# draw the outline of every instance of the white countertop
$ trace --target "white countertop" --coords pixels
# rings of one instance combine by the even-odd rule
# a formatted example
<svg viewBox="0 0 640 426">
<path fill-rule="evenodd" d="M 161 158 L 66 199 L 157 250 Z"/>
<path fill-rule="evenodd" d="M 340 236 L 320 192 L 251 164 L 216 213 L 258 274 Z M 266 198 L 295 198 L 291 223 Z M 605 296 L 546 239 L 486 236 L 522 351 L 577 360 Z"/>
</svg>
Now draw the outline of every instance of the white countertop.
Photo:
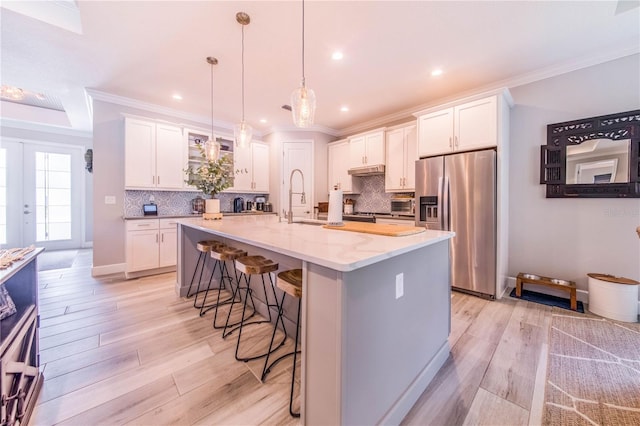
<svg viewBox="0 0 640 426">
<path fill-rule="evenodd" d="M 279 222 L 277 217 L 272 215 L 264 216 L 244 216 L 226 217 L 221 220 L 199 220 L 177 221 L 186 226 L 210 232 L 218 235 L 263 248 L 339 271 L 347 272 L 439 242 L 452 238 L 456 233 L 444 231 L 425 230 L 425 232 L 406 236 L 393 237 L 338 230 L 326 229 L 321 226 L 297 223 L 289 224 L 285 221 Z"/>
</svg>

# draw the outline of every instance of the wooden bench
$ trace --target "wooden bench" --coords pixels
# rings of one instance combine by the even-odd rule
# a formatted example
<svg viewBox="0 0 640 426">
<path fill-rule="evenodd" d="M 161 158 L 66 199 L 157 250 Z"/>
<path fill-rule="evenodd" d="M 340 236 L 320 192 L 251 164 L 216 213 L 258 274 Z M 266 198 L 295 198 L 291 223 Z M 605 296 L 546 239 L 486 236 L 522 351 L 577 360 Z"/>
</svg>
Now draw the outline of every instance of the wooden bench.
<svg viewBox="0 0 640 426">
<path fill-rule="evenodd" d="M 576 283 L 572 281 L 563 280 L 530 274 L 522 273 L 517 274 L 516 287 L 516 296 L 521 298 L 523 284 L 527 283 L 532 284 L 541 285 L 561 290 L 570 293 L 570 304 L 571 310 L 577 311 L 577 304 Z"/>
</svg>

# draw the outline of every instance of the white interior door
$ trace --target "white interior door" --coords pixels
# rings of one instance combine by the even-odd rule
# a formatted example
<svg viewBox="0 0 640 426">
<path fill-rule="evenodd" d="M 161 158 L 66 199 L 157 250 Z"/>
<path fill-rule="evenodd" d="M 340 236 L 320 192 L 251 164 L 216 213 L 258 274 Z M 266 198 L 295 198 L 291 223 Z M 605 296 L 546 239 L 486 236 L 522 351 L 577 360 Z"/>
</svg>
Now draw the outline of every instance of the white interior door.
<svg viewBox="0 0 640 426">
<path fill-rule="evenodd" d="M 281 209 L 288 212 L 289 204 L 289 185 L 291 180 L 291 184 L 294 194 L 291 199 L 292 203 L 291 207 L 294 217 L 303 217 L 308 218 L 312 216 L 314 200 L 313 193 L 314 184 L 313 161 L 313 140 L 285 142 L 283 142 L 283 164 L 281 194 Z M 303 179 L 297 171 L 291 179 L 291 172 L 297 168 L 303 173 Z M 300 193 L 305 192 L 305 198 L 303 202 Z"/>
<path fill-rule="evenodd" d="M 4 210 L 4 222 L 0 212 L 0 237 L 5 236 L 0 243 L 5 247 L 24 247 L 32 244 L 52 250 L 76 248 L 80 247 L 83 239 L 82 232 L 84 209 L 83 195 L 84 191 L 82 148 L 61 145 L 3 141 L 0 157 L 0 164 L 4 164 L 0 171 L 4 179 L 4 191 L 0 191 L 0 199 L 4 198 L 4 205 L 0 202 L 0 210 Z"/>
</svg>

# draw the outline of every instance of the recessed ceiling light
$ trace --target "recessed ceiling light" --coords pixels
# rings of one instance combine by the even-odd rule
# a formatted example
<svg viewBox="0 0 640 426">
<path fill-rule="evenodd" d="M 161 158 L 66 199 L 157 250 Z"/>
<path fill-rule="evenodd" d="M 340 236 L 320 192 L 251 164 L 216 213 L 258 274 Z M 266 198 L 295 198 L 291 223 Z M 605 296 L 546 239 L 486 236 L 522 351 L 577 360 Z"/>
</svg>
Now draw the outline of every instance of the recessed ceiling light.
<svg viewBox="0 0 640 426">
<path fill-rule="evenodd" d="M 332 59 L 335 60 L 339 60 L 343 59 L 343 53 L 339 51 L 335 51 L 332 55 Z"/>
<path fill-rule="evenodd" d="M 349 111 L 349 107 L 347 106 L 343 106 L 339 109 L 343 112 L 347 112 Z"/>
<path fill-rule="evenodd" d="M 181 101 L 184 98 L 179 94 L 173 94 L 172 97 L 175 100 Z"/>
<path fill-rule="evenodd" d="M 443 70 L 438 68 L 432 71 L 431 74 L 434 77 L 439 76 L 443 74 Z"/>
<path fill-rule="evenodd" d="M 263 118 L 259 120 L 261 124 L 262 123 L 267 123 L 267 119 Z"/>
</svg>

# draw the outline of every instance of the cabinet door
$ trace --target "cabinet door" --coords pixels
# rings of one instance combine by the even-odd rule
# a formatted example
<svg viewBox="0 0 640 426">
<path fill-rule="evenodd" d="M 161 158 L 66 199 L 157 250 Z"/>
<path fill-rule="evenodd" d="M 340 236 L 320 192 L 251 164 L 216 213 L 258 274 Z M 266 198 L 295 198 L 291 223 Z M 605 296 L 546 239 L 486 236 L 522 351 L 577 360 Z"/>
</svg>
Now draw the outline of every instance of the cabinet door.
<svg viewBox="0 0 640 426">
<path fill-rule="evenodd" d="M 348 144 L 349 150 L 348 156 L 349 160 L 347 168 L 360 167 L 366 165 L 365 161 L 366 151 L 366 141 L 364 136 L 354 138 L 350 139 Z"/>
<path fill-rule="evenodd" d="M 385 164 L 385 147 L 384 132 L 377 132 L 365 136 L 365 150 L 366 148 L 365 157 L 365 165 L 372 165 Z"/>
<path fill-rule="evenodd" d="M 387 153 L 385 173 L 385 191 L 393 191 L 402 190 L 405 176 L 404 173 L 405 160 L 404 149 L 405 146 L 404 129 L 401 128 L 387 132 L 386 149 Z"/>
<path fill-rule="evenodd" d="M 405 173 L 404 190 L 411 191 L 415 191 L 415 163 L 418 159 L 417 150 L 417 129 L 415 125 L 405 127 L 404 131 L 405 151 L 404 149 L 405 162 Z"/>
<path fill-rule="evenodd" d="M 419 157 L 430 156 L 444 154 L 451 152 L 453 148 L 453 108 L 449 108 L 444 110 L 434 112 L 419 117 L 418 122 L 418 153 Z"/>
<path fill-rule="evenodd" d="M 332 190 L 336 186 L 340 186 L 340 175 L 338 166 L 340 149 L 341 144 L 328 144 L 328 172 L 327 174 L 328 178 L 327 182 L 328 186 L 328 191 Z"/>
<path fill-rule="evenodd" d="M 127 231 L 126 271 L 130 272 L 143 270 L 157 268 L 159 264 L 159 234 L 158 230 L 150 230 L 146 231 Z"/>
<path fill-rule="evenodd" d="M 253 142 L 252 145 L 252 153 L 253 185 L 253 190 L 257 192 L 268 193 L 269 191 L 269 146 L 266 144 Z"/>
<path fill-rule="evenodd" d="M 497 146 L 497 96 L 491 96 L 491 97 L 474 101 L 455 107 L 455 135 L 454 144 L 456 150 L 463 151 L 481 148 Z"/>
<path fill-rule="evenodd" d="M 182 189 L 186 176 L 183 171 L 184 166 L 186 163 L 186 150 L 181 128 L 174 126 L 163 124 L 156 124 L 156 187 L 166 189 Z"/>
<path fill-rule="evenodd" d="M 184 169 L 186 169 L 190 166 L 197 169 L 201 164 L 201 154 L 199 150 L 199 146 L 202 145 L 212 137 L 210 133 L 203 132 L 192 130 L 185 130 L 184 141 L 184 145 L 186 149 Z M 195 186 L 188 185 L 185 181 L 188 175 L 184 174 L 183 175 L 183 189 L 196 190 Z"/>
<path fill-rule="evenodd" d="M 234 151 L 234 178 L 233 191 L 251 191 L 252 175 L 252 151 L 250 146 L 245 148 L 236 148 Z"/>
<path fill-rule="evenodd" d="M 174 266 L 177 264 L 177 228 L 173 229 L 161 229 L 159 239 L 159 267 Z"/>
<path fill-rule="evenodd" d="M 131 118 L 125 118 L 125 188 L 154 188 L 156 183 L 155 179 L 156 171 L 156 130 L 155 123 Z"/>
</svg>

